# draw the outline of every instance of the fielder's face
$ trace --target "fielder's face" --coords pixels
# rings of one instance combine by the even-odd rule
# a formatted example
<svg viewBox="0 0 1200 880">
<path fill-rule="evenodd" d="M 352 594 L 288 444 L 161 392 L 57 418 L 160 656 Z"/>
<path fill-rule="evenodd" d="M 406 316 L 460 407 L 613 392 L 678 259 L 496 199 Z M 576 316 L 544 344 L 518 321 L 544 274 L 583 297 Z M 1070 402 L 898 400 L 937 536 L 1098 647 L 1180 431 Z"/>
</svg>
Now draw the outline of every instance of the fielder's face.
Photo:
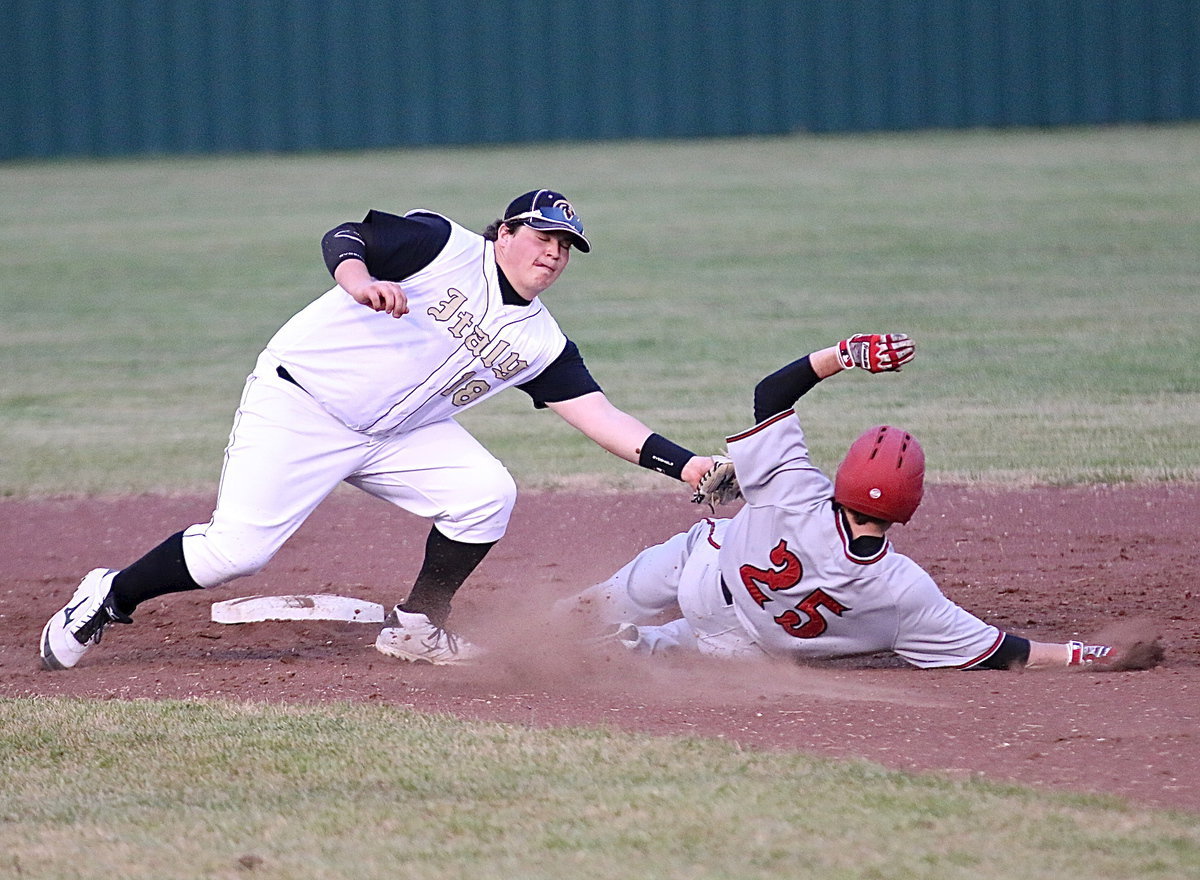
<svg viewBox="0 0 1200 880">
<path fill-rule="evenodd" d="M 571 247 L 571 236 L 566 232 L 538 230 L 525 225 L 519 225 L 513 233 L 503 226 L 499 230 L 495 248 L 497 262 L 516 291 L 524 298 L 531 301 L 552 285 L 558 278 L 569 262 Z"/>
</svg>

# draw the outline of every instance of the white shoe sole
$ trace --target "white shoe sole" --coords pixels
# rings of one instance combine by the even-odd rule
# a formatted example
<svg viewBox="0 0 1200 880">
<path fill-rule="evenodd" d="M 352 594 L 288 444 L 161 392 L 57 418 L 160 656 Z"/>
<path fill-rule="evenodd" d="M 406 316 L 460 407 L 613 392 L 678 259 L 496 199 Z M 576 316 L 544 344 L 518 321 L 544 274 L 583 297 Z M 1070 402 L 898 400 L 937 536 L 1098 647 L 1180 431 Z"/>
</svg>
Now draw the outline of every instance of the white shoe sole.
<svg viewBox="0 0 1200 880">
<path fill-rule="evenodd" d="M 52 618 L 44 627 L 41 634 L 40 649 L 41 662 L 44 669 L 54 671 L 67 669 L 73 667 L 75 663 L 65 664 L 58 660 L 51 647 L 49 639 L 49 632 L 54 619 Z M 76 658 L 76 662 L 80 658 Z"/>
<path fill-rule="evenodd" d="M 96 578 L 95 590 L 103 585 L 104 579 L 116 573 L 114 569 L 98 568 L 88 573 L 81 582 L 68 605 L 56 612 L 43 628 L 40 639 L 39 651 L 43 668 L 50 670 L 62 670 L 75 667 L 94 643 L 80 644 L 66 630 L 65 623 L 67 610 L 77 610 L 87 599 L 75 601 L 83 587 L 92 578 Z M 51 634 L 60 616 L 64 617 L 64 625 L 57 627 L 61 639 L 67 643 L 59 651 L 55 651 Z"/>
<path fill-rule="evenodd" d="M 405 661 L 439 666 L 468 665 L 476 662 L 479 658 L 478 649 L 471 648 L 471 656 L 466 656 L 459 654 L 449 654 L 431 655 L 419 649 L 409 651 L 381 633 L 375 643 L 376 650 L 385 655 Z"/>
</svg>

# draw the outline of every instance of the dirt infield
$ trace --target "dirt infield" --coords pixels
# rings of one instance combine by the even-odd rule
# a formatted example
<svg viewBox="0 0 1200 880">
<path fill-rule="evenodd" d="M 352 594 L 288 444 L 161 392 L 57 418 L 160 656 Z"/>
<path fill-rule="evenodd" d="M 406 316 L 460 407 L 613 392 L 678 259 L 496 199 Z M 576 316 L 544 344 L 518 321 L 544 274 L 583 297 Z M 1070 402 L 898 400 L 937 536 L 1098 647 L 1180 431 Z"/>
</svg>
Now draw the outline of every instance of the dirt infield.
<svg viewBox="0 0 1200 880">
<path fill-rule="evenodd" d="M 110 699 L 215 698 L 277 702 L 373 701 L 470 718 L 534 725 L 598 725 L 660 734 L 721 737 L 747 748 L 796 750 L 833 757 L 861 757 L 893 768 L 975 775 L 1053 789 L 1116 794 L 1142 804 L 1200 810 L 1200 587 L 1190 561 L 1194 529 L 1200 522 L 1200 486 L 1108 487 L 998 491 L 932 486 L 911 525 L 894 530 L 894 546 L 924 564 L 949 596 L 988 621 L 1026 636 L 1055 640 L 1155 629 L 1168 650 L 1162 668 L 1135 673 L 1029 673 L 918 671 L 886 658 L 801 668 L 703 663 L 685 666 L 583 647 L 568 634 L 547 629 L 547 603 L 604 577 L 643 547 L 668 537 L 696 520 L 699 511 L 679 495 L 526 494 L 519 500 L 510 531 L 464 588 L 456 605 L 455 628 L 492 650 L 492 660 L 477 669 L 444 669 L 393 662 L 373 650 L 373 625 L 319 622 L 223 625 L 210 622 L 211 602 L 251 594 L 338 593 L 390 604 L 401 598 L 419 563 L 426 525 L 363 496 L 340 491 L 324 505 L 262 573 L 216 591 L 164 597 L 141 606 L 134 626 L 109 628 L 104 641 L 74 671 L 40 671 L 35 648 L 40 629 L 91 567 L 125 565 L 175 530 L 209 517 L 211 497 L 0 501 L 0 542 L 6 563 L 0 586 L 0 696 L 71 695 Z"/>
</svg>

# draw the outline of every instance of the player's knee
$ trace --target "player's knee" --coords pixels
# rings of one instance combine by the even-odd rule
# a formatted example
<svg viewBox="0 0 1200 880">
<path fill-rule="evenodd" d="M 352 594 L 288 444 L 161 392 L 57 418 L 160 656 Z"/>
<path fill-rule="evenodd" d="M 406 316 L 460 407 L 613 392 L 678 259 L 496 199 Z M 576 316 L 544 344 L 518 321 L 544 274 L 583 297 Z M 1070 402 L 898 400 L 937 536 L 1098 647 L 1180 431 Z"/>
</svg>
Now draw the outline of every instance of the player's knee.
<svg viewBox="0 0 1200 880">
<path fill-rule="evenodd" d="M 258 573 L 264 568 L 277 550 L 272 544 L 243 537 L 236 540 L 223 539 L 220 535 L 188 529 L 184 534 L 183 546 L 185 563 L 191 576 L 196 583 L 205 588 L 212 588 L 236 579 Z"/>
<path fill-rule="evenodd" d="M 489 542 L 499 540 L 505 533 L 517 496 L 516 482 L 503 466 L 481 473 L 472 486 L 473 491 L 470 497 L 463 497 L 447 508 L 442 517 L 437 520 L 439 528 L 446 536 L 456 540 L 476 542 Z"/>
<path fill-rule="evenodd" d="M 577 613 L 592 617 L 605 624 L 634 623 L 646 623 L 654 619 L 654 613 L 640 605 L 632 599 L 626 589 L 627 584 L 619 578 L 615 577 L 607 581 L 597 584 L 566 600 L 561 600 L 558 607 L 560 611 L 565 612 L 570 608 Z"/>
</svg>

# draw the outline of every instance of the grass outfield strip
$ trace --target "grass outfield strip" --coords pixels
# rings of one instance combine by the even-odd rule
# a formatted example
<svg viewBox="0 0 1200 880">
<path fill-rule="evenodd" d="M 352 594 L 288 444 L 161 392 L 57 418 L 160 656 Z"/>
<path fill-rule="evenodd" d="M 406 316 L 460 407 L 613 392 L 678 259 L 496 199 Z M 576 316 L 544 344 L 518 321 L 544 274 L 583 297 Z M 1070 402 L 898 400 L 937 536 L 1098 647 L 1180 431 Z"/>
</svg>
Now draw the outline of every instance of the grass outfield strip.
<svg viewBox="0 0 1200 880">
<path fill-rule="evenodd" d="M 919 341 L 918 359 L 899 376 L 841 376 L 804 400 L 804 413 L 818 463 L 830 468 L 853 436 L 880 420 L 904 425 L 922 438 L 933 480 L 1069 483 L 1200 479 L 1200 375 L 1195 364 L 1200 320 L 1200 125 L 1155 127 L 583 144 L 292 156 L 27 163 L 0 165 L 0 495 L 212 491 L 243 380 L 268 337 L 292 314 L 332 285 L 318 251 L 324 231 L 373 207 L 399 211 L 426 206 L 481 229 L 516 192 L 549 183 L 574 198 L 595 244 L 545 297 L 612 400 L 678 442 L 708 450 L 748 424 L 752 384 L 785 362 L 855 331 L 905 330 Z M 514 392 L 466 413 L 463 420 L 526 487 L 625 485 L 663 488 L 662 478 L 629 468 Z"/>
<path fill-rule="evenodd" d="M 244 876 L 271 878 L 567 878 L 861 878 L 1094 878 L 1191 878 L 1200 870 L 1200 832 L 1193 817 L 1128 807 L 1107 798 L 1042 794 L 989 783 L 889 772 L 867 763 L 832 763 L 790 754 L 747 753 L 719 741 L 621 735 L 597 730 L 536 730 L 512 725 L 465 723 L 378 706 L 299 707 L 176 701 L 104 701 L 0 699 L 0 875 L 27 878 L 120 877 L 124 880 Z"/>
</svg>

